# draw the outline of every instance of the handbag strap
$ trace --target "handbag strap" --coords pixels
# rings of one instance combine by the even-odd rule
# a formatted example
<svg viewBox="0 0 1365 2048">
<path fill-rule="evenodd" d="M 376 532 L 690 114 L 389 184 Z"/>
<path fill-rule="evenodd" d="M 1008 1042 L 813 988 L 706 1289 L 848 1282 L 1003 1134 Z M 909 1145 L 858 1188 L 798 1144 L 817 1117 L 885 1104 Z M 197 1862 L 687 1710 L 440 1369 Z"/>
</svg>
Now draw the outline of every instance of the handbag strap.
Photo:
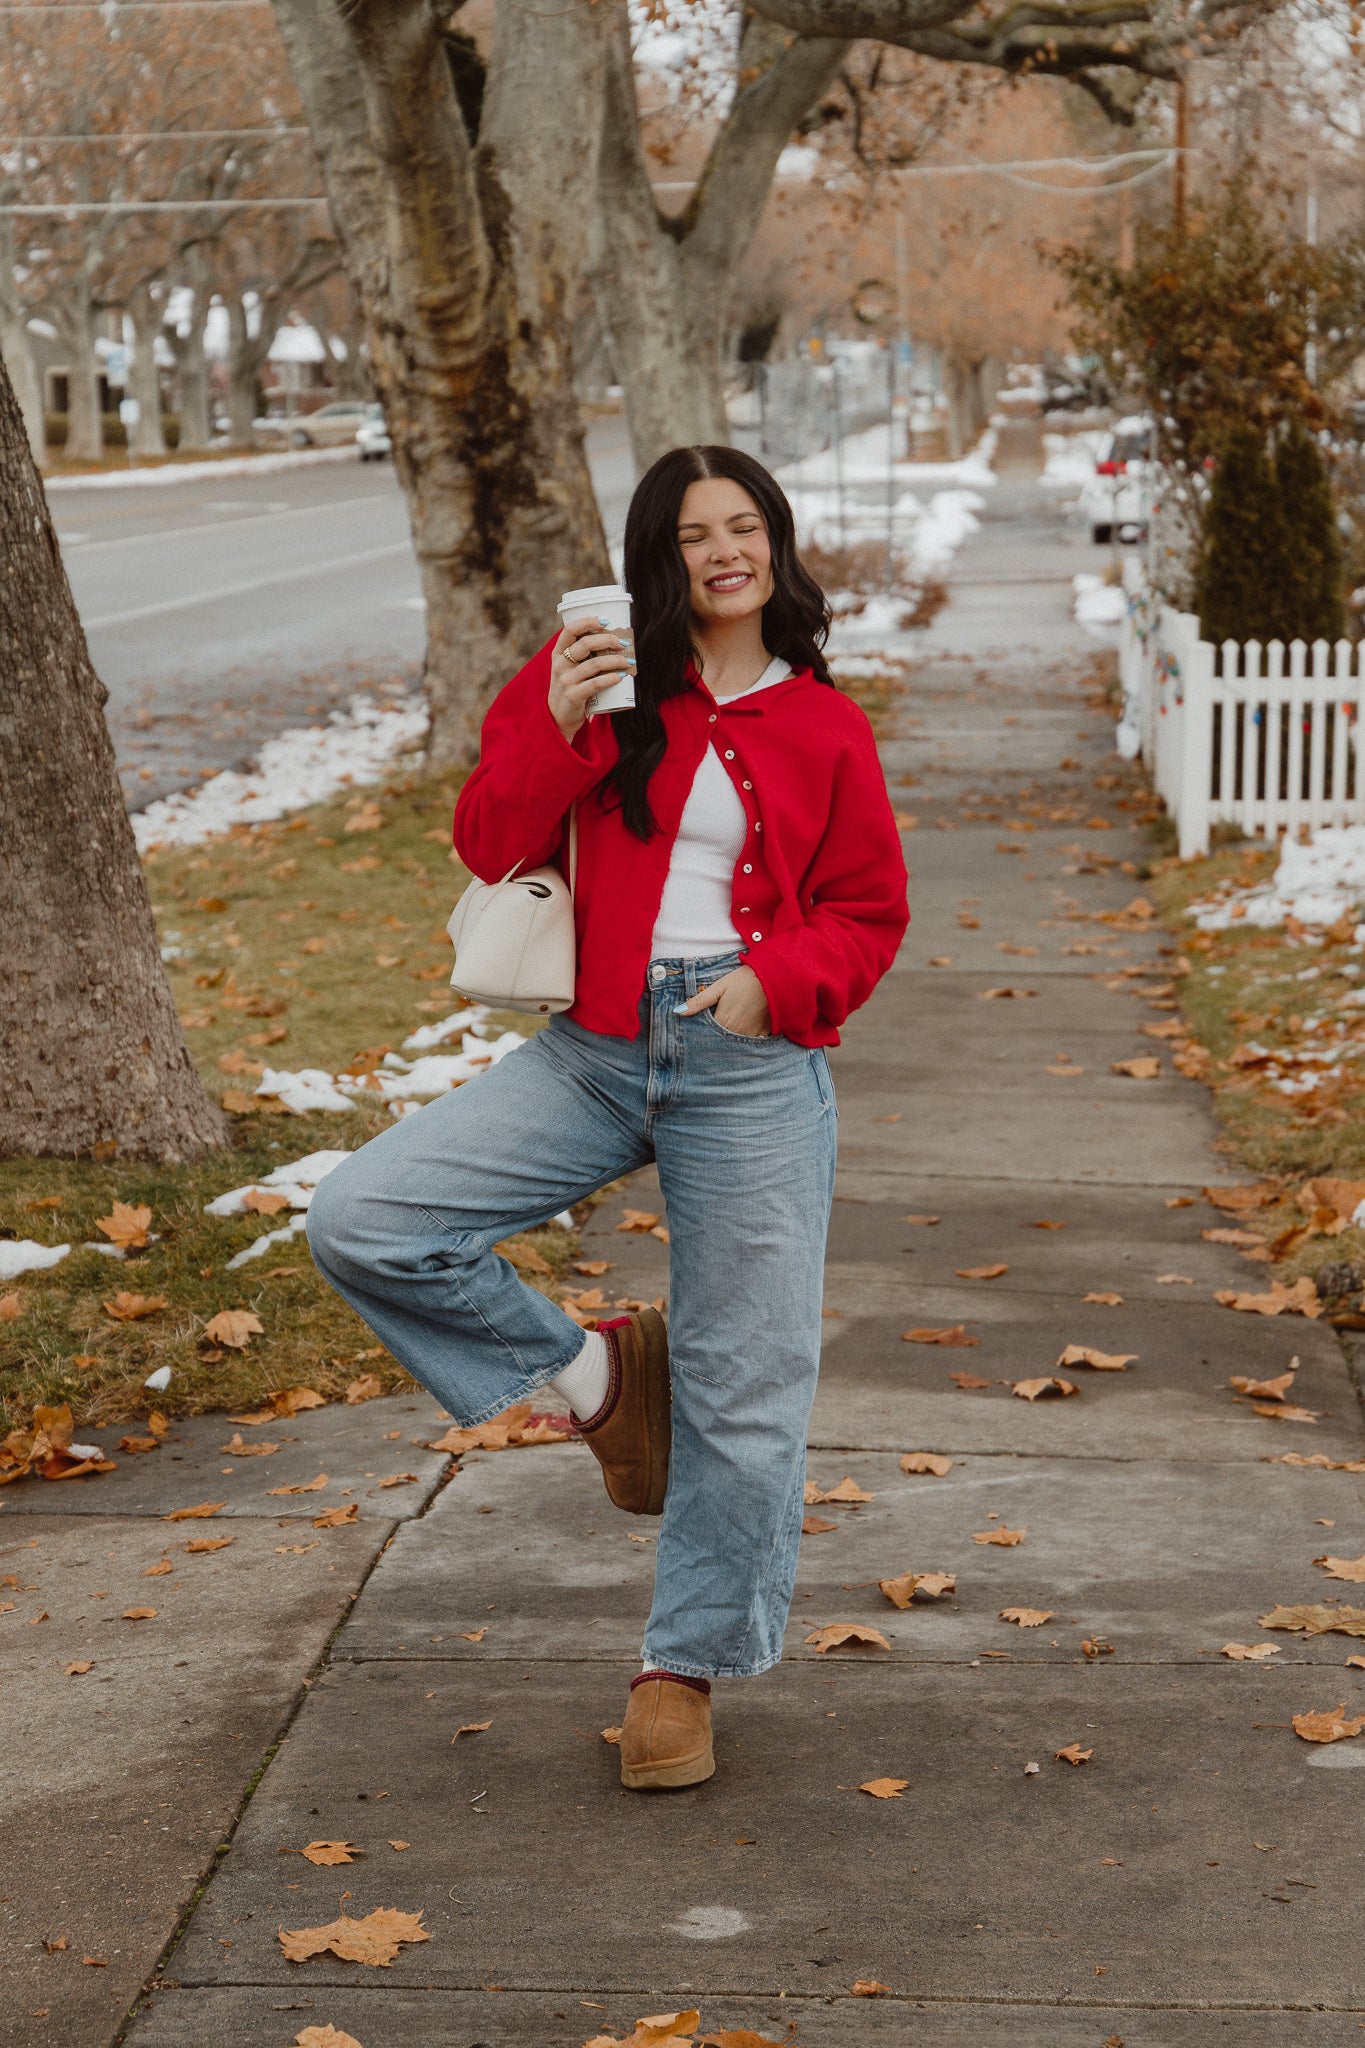
<svg viewBox="0 0 1365 2048">
<path fill-rule="evenodd" d="M 575 896 L 578 844 L 578 804 L 576 799 L 570 809 L 569 840 L 569 868 L 568 883 L 571 899 Z M 524 864 L 524 860 L 518 859 L 502 878 L 498 886 L 501 886 L 512 879 Z"/>
</svg>

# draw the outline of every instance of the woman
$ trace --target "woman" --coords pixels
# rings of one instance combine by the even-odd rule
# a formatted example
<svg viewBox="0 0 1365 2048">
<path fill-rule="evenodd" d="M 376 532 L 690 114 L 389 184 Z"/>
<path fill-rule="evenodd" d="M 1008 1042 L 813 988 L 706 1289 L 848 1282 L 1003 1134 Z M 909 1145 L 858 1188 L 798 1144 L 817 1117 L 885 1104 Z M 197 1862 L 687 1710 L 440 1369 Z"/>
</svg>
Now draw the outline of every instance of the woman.
<svg viewBox="0 0 1365 2048">
<path fill-rule="evenodd" d="M 508 1060 L 380 1135 L 319 1185 L 307 1223 L 316 1263 L 391 1351 L 463 1425 L 475 1424 L 549 1385 L 566 1401 L 618 1507 L 662 1516 L 653 1605 L 619 1743 L 622 1782 L 641 1791 L 698 1783 L 713 1773 L 709 1681 L 763 1672 L 780 1659 L 803 1510 L 805 1433 L 819 1364 L 822 1267 L 835 1163 L 836 1111 L 825 1049 L 889 966 L 907 923 L 904 862 L 871 732 L 863 712 L 834 688 L 822 653 L 829 609 L 796 554 L 791 508 L 765 468 L 730 448 L 674 449 L 641 479 L 626 522 L 625 571 L 636 618 L 636 709 L 589 719 L 588 700 L 632 663 L 624 644 L 589 620 L 564 629 L 499 693 L 483 725 L 481 758 L 455 808 L 454 843 L 473 874 L 488 879 L 566 855 L 568 812 L 578 809 L 576 1002 Z M 491 1248 L 655 1159 L 672 1238 L 670 1324 L 648 1308 L 584 1332 Z"/>
</svg>

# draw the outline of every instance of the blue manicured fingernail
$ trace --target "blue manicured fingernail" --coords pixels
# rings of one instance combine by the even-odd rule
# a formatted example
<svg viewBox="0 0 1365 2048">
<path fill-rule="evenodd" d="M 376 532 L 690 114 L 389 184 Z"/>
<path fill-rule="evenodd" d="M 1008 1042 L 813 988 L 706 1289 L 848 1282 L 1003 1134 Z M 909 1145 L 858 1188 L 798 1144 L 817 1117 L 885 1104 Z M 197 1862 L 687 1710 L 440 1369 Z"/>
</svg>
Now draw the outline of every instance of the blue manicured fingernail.
<svg viewBox="0 0 1365 2048">
<path fill-rule="evenodd" d="M 674 1006 L 673 1014 L 678 1015 L 689 1014 L 687 1002 L 684 1002 Z"/>
</svg>

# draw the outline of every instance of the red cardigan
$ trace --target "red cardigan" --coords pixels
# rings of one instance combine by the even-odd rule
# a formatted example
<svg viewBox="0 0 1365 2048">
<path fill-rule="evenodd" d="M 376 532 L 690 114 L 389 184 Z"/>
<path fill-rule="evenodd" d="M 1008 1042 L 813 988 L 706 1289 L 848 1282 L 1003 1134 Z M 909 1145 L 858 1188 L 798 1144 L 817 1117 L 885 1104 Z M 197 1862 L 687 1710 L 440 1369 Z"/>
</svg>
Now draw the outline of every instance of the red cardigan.
<svg viewBox="0 0 1365 2048">
<path fill-rule="evenodd" d="M 498 881 L 515 865 L 567 864 L 567 812 L 579 801 L 577 892 L 578 983 L 570 1018 L 588 1031 L 634 1039 L 655 922 L 684 805 L 707 746 L 713 742 L 745 810 L 749 830 L 734 879 L 731 916 L 767 998 L 773 1032 L 809 1047 L 838 1044 L 838 1025 L 866 1000 L 891 963 L 908 922 L 905 863 L 870 725 L 860 707 L 806 670 L 733 703 L 714 699 L 700 682 L 663 702 L 668 749 L 648 788 L 659 831 L 645 843 L 626 830 L 614 792 L 604 802 L 595 789 L 619 752 L 610 716 L 587 720 L 570 744 L 557 727 L 548 707 L 551 641 L 499 692 L 483 722 L 480 761 L 460 794 L 454 817 L 454 846 L 474 875 Z"/>
</svg>

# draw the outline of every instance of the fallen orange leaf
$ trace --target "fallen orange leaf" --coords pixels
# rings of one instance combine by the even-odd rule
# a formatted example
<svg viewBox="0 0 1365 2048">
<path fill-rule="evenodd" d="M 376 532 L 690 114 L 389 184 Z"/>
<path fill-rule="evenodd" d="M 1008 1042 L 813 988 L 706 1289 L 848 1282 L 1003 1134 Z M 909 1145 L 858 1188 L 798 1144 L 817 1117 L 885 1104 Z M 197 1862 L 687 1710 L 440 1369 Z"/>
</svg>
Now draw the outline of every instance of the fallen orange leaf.
<svg viewBox="0 0 1365 2048">
<path fill-rule="evenodd" d="M 1365 1583 L 1365 1554 L 1353 1560 L 1323 1555 L 1314 1559 L 1314 1563 L 1321 1567 L 1329 1577 L 1339 1581 L 1355 1583 Z"/>
<path fill-rule="evenodd" d="M 155 1618 L 158 1616 L 158 1610 L 150 1607 L 133 1607 L 123 1611 L 121 1618 L 137 1621 Z"/>
<path fill-rule="evenodd" d="M 1253 1402 L 1253 1413 L 1276 1421 L 1303 1424 L 1316 1424 L 1321 1418 L 1321 1411 L 1312 1411 L 1299 1405 L 1284 1402 L 1272 1403 Z"/>
<path fill-rule="evenodd" d="M 107 1314 L 116 1321 L 132 1321 L 146 1318 L 167 1308 L 170 1302 L 165 1297 L 134 1294 L 120 1289 L 113 1299 L 104 1301 L 103 1306 Z"/>
<path fill-rule="evenodd" d="M 618 1726 L 605 1727 L 600 1731 L 601 1739 L 610 1746 L 619 1746 L 622 1729 Z"/>
<path fill-rule="evenodd" d="M 1040 1626 L 1054 1617 L 1054 1611 L 1019 1607 L 1010 1607 L 1000 1611 L 999 1619 L 1023 1627 L 1031 1628 Z"/>
<path fill-rule="evenodd" d="M 152 1213 L 150 1207 L 128 1205 L 115 1199 L 112 1205 L 112 1212 L 108 1217 L 96 1219 L 96 1226 L 113 1244 L 126 1249 L 140 1249 L 147 1245 Z"/>
<path fill-rule="evenodd" d="M 1092 1291 L 1082 1297 L 1083 1302 L 1093 1304 L 1111 1306 L 1123 1305 L 1124 1297 L 1116 1292 Z"/>
<path fill-rule="evenodd" d="M 384 1391 L 382 1381 L 373 1372 L 365 1372 L 345 1388 L 344 1399 L 346 1405 L 359 1405 L 381 1396 Z"/>
<path fill-rule="evenodd" d="M 319 1473 L 315 1478 L 306 1483 L 284 1484 L 268 1490 L 270 1497 L 303 1494 L 323 1490 L 329 1483 L 329 1476 L 325 1473 Z"/>
<path fill-rule="evenodd" d="M 1365 1714 L 1347 1718 L 1344 1701 L 1334 1709 L 1297 1714 L 1292 1717 L 1292 1725 L 1296 1734 L 1306 1741 L 1326 1743 L 1357 1736 L 1365 1729 Z"/>
<path fill-rule="evenodd" d="M 1079 1744 L 1073 1742 L 1055 1752 L 1055 1760 L 1064 1760 L 1077 1767 L 1091 1759 L 1094 1754 L 1094 1749 L 1082 1749 Z"/>
<path fill-rule="evenodd" d="M 1068 1344 L 1057 1360 L 1057 1366 L 1083 1366 L 1100 1371 L 1123 1371 L 1138 1358 L 1138 1354 L 1108 1354 L 1093 1348 L 1077 1344 Z"/>
<path fill-rule="evenodd" d="M 23 1304 L 21 1295 L 15 1290 L 0 1297 L 0 1320 L 16 1320 L 23 1314 Z"/>
<path fill-rule="evenodd" d="M 967 1333 L 963 1324 L 946 1327 L 917 1327 L 902 1332 L 902 1341 L 941 1346 L 945 1348 L 974 1348 L 980 1345 L 981 1339 Z"/>
<path fill-rule="evenodd" d="M 1325 1633 L 1340 1633 L 1350 1636 L 1365 1637 L 1365 1610 L 1343 1605 L 1317 1603 L 1274 1607 L 1269 1614 L 1259 1617 L 1258 1625 L 1266 1629 L 1280 1629 L 1312 1636 Z"/>
<path fill-rule="evenodd" d="M 992 1545 L 1002 1547 L 1012 1547 L 1022 1543 L 1026 1537 L 1027 1529 L 1013 1530 L 1002 1526 L 986 1531 L 973 1533 L 973 1541 L 979 1545 Z"/>
<path fill-rule="evenodd" d="M 353 2036 L 336 2028 L 329 2023 L 321 2026 L 308 2024 L 294 2036 L 294 2048 L 361 2048 L 359 2041 Z"/>
<path fill-rule="evenodd" d="M 903 1611 L 909 1608 L 913 1598 L 921 1594 L 927 1599 L 937 1599 L 956 1590 L 956 1575 L 933 1572 L 923 1573 L 908 1571 L 896 1577 L 877 1580 L 879 1589 L 896 1608 Z"/>
<path fill-rule="evenodd" d="M 964 1269 L 955 1269 L 956 1277 L 978 1280 L 987 1280 L 1001 1277 L 1009 1271 L 1009 1265 L 1004 1262 Z"/>
<path fill-rule="evenodd" d="M 234 1349 L 245 1349 L 254 1334 L 264 1334 L 264 1326 L 253 1312 L 244 1310 L 224 1310 L 214 1315 L 204 1326 L 203 1336 L 213 1342 Z"/>
<path fill-rule="evenodd" d="M 878 1630 L 863 1624 L 850 1623 L 846 1624 L 830 1624 L 818 1629 L 803 1640 L 820 1654 L 845 1645 L 864 1644 L 889 1651 L 891 1646 L 887 1638 Z"/>
<path fill-rule="evenodd" d="M 888 1994 L 890 1988 L 877 1980 L 858 1980 L 851 1986 L 851 1995 L 859 1997 L 874 1997 Z"/>
<path fill-rule="evenodd" d="M 1079 1388 L 1073 1383 L 1058 1376 L 1041 1376 L 1012 1383 L 1011 1391 L 1016 1396 L 1032 1402 L 1040 1398 L 1062 1398 L 1079 1394 Z"/>
<path fill-rule="evenodd" d="M 1235 1375 L 1230 1378 L 1229 1385 L 1242 1394 L 1268 1401 L 1282 1401 L 1292 1387 L 1299 1361 L 1295 1358 L 1286 1372 L 1274 1378 L 1259 1380 L 1242 1375 Z"/>
<path fill-rule="evenodd" d="M 661 1223 L 661 1216 L 655 1212 L 649 1212 L 626 1208 L 623 1214 L 623 1220 L 616 1226 L 617 1232 L 629 1232 L 650 1233 Z"/>
<path fill-rule="evenodd" d="M 948 1376 L 960 1390 L 980 1390 L 988 1388 L 995 1384 L 991 1380 L 968 1371 L 957 1371 Z"/>
<path fill-rule="evenodd" d="M 1279 1281 L 1273 1281 L 1269 1292 L 1259 1295 L 1228 1290 L 1218 1290 L 1213 1297 L 1219 1304 L 1236 1310 L 1274 1316 L 1284 1313 L 1298 1313 L 1313 1321 L 1321 1315 L 1322 1306 L 1312 1279 L 1302 1275 L 1290 1287 Z"/>
<path fill-rule="evenodd" d="M 859 1790 L 879 1799 L 901 1798 L 910 1781 L 893 1777 L 883 1777 L 864 1782 L 859 1786 Z"/>
<path fill-rule="evenodd" d="M 276 1214 L 290 1206 L 290 1197 L 280 1191 L 256 1187 L 248 1190 L 242 1198 L 243 1213 L 269 1215 Z"/>
<path fill-rule="evenodd" d="M 172 1511 L 161 1518 L 171 1522 L 177 1522 L 193 1519 L 206 1518 L 218 1514 L 227 1503 L 221 1502 L 206 1502 Z"/>
<path fill-rule="evenodd" d="M 1264 1661 L 1280 1652 L 1280 1646 L 1266 1643 L 1251 1645 L 1228 1642 L 1222 1646 L 1221 1654 L 1234 1661 Z"/>
<path fill-rule="evenodd" d="M 306 1410 L 310 1410 L 327 1405 L 325 1397 L 311 1388 L 299 1386 L 274 1392 L 269 1396 L 270 1412 L 264 1419 L 286 1419 Z M 235 1421 L 249 1419 L 229 1416 L 229 1420 Z"/>
<path fill-rule="evenodd" d="M 218 1537 L 201 1537 L 190 1539 L 183 1547 L 188 1554 L 204 1554 L 216 1552 L 233 1544 L 237 1538 L 230 1536 L 220 1536 Z"/>
<path fill-rule="evenodd" d="M 811 1535 L 831 1532 L 839 1526 L 836 1522 L 828 1521 L 813 1515 L 805 1515 L 802 1520 L 801 1533 L 805 1535 Z"/>
<path fill-rule="evenodd" d="M 94 1660 L 77 1660 L 67 1665 L 64 1670 L 64 1675 L 70 1676 L 77 1675 L 84 1675 L 94 1668 Z"/>
<path fill-rule="evenodd" d="M 312 1864 L 319 1867 L 330 1867 L 350 1863 L 359 1852 L 346 1841 L 316 1840 L 305 1846 L 300 1853 Z"/>
<path fill-rule="evenodd" d="M 900 1469 L 908 1474 L 930 1474 L 934 1476 L 945 1476 L 952 1467 L 955 1460 L 944 1455 L 925 1452 L 911 1452 L 902 1455 L 899 1461 Z"/>
<path fill-rule="evenodd" d="M 492 1724 L 491 1718 L 485 1722 L 464 1724 L 457 1729 L 451 1739 L 451 1746 L 462 1736 L 485 1732 Z"/>
<path fill-rule="evenodd" d="M 312 1524 L 315 1528 L 333 1528 L 357 1522 L 359 1517 L 359 1504 L 353 1501 L 345 1505 L 333 1508 L 320 1515 L 313 1517 Z"/>
<path fill-rule="evenodd" d="M 127 1435 L 120 1439 L 118 1448 L 123 1452 L 130 1455 L 140 1455 L 160 1449 L 160 1440 L 155 1436 L 139 1436 Z"/>
<path fill-rule="evenodd" d="M 296 1930 L 278 1929 L 278 1936 L 284 1956 L 292 1962 L 302 1962 L 329 1951 L 342 1960 L 383 1967 L 390 1965 L 404 1943 L 424 1942 L 432 1937 L 420 1924 L 422 1915 L 381 1907 L 359 1920 L 342 1915 L 327 1925 Z"/>
<path fill-rule="evenodd" d="M 846 1476 L 833 1488 L 823 1492 L 814 1482 L 806 1482 L 805 1499 L 807 1505 L 829 1504 L 857 1506 L 871 1502 L 876 1495 L 859 1487 L 851 1476 Z"/>
<path fill-rule="evenodd" d="M 267 1456 L 275 1454 L 280 1450 L 280 1444 L 276 1441 L 259 1441 L 248 1444 L 237 1430 L 228 1444 L 220 1447 L 220 1454 L 238 1458 Z"/>
<path fill-rule="evenodd" d="M 1122 1076 L 1143 1080 L 1159 1077 L 1161 1070 L 1160 1058 L 1154 1055 L 1144 1055 L 1126 1060 L 1110 1063 L 1111 1071 Z"/>
</svg>

